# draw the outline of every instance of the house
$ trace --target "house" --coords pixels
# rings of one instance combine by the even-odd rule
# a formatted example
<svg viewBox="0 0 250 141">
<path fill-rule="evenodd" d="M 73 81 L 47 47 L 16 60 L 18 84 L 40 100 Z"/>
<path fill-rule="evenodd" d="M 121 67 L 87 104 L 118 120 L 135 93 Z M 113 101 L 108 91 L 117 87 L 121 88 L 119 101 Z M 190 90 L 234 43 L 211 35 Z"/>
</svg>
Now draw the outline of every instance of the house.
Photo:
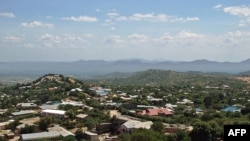
<svg viewBox="0 0 250 141">
<path fill-rule="evenodd" d="M 6 126 L 12 122 L 14 122 L 14 120 L 8 120 L 10 121 L 2 122 L 0 124 L 0 130 L 2 130 L 6 129 Z"/>
<path fill-rule="evenodd" d="M 202 109 L 198 108 L 196 108 L 195 111 L 196 114 L 199 115 L 203 115 L 204 113 Z"/>
<path fill-rule="evenodd" d="M 45 104 L 38 107 L 42 110 L 48 109 L 52 109 L 54 110 L 58 109 L 59 105 L 60 104 L 47 105 L 49 104 Z"/>
<path fill-rule="evenodd" d="M 88 89 L 94 91 L 99 95 L 104 96 L 110 93 L 111 91 L 111 89 L 99 87 L 92 87 Z"/>
<path fill-rule="evenodd" d="M 47 89 L 50 91 L 54 91 L 58 89 L 58 87 L 51 87 Z"/>
<path fill-rule="evenodd" d="M 85 131 L 84 134 L 85 138 L 90 141 L 100 141 L 98 134 L 88 131 Z"/>
<path fill-rule="evenodd" d="M 40 130 L 39 129 L 38 125 L 30 123 L 25 123 L 21 124 L 17 126 L 16 125 L 15 134 L 20 134 L 20 133 L 23 127 L 24 128 L 27 126 L 33 126 L 34 128 L 35 133 L 36 132 Z"/>
<path fill-rule="evenodd" d="M 6 112 L 7 112 L 8 109 L 0 109 L 0 115 L 2 115 Z"/>
<path fill-rule="evenodd" d="M 194 103 L 190 100 L 188 99 L 184 99 L 181 101 L 176 103 L 179 104 L 192 104 Z"/>
<path fill-rule="evenodd" d="M 83 90 L 79 88 L 74 88 L 76 89 L 71 89 L 71 92 L 83 92 Z"/>
<path fill-rule="evenodd" d="M 81 107 L 85 105 L 80 101 L 81 102 L 73 101 L 62 101 L 62 103 L 60 104 L 65 105 L 71 105 L 77 107 Z"/>
<path fill-rule="evenodd" d="M 235 106 L 227 106 L 226 108 L 222 109 L 221 110 L 221 111 L 228 112 L 240 112 L 241 110 L 241 109 Z"/>
<path fill-rule="evenodd" d="M 31 141 L 43 139 L 55 139 L 60 137 L 60 133 L 56 131 L 52 131 L 54 132 L 41 132 L 37 133 L 21 134 L 20 137 L 20 139 L 18 140 L 23 141 Z"/>
<path fill-rule="evenodd" d="M 165 108 L 159 108 L 155 109 L 147 109 L 139 112 L 137 113 L 141 115 L 156 116 L 172 116 L 173 114 L 169 109 Z"/>
<path fill-rule="evenodd" d="M 86 114 L 79 114 L 75 116 L 77 117 L 76 118 L 81 121 L 83 121 L 89 116 Z"/>
<path fill-rule="evenodd" d="M 19 103 L 15 106 L 19 109 L 36 109 L 37 108 L 37 104 L 33 103 Z"/>
<path fill-rule="evenodd" d="M 151 96 L 147 96 L 148 101 L 152 101 L 151 102 L 155 101 L 156 102 L 163 101 L 163 99 L 161 98 L 155 98 Z"/>
<path fill-rule="evenodd" d="M 22 110 L 18 112 L 13 112 L 12 115 L 15 116 L 22 116 L 31 115 L 37 113 L 33 110 Z"/>
<path fill-rule="evenodd" d="M 101 123 L 97 125 L 96 128 L 97 133 L 100 134 L 107 133 L 111 131 L 111 127 L 113 125 L 110 123 Z"/>
<path fill-rule="evenodd" d="M 137 109 L 154 109 L 159 107 L 153 106 L 141 105 L 137 105 Z"/>
<path fill-rule="evenodd" d="M 54 125 L 56 126 L 46 129 L 50 132 L 59 132 L 62 137 L 75 136 L 74 134 L 62 127 L 58 125 Z"/>
<path fill-rule="evenodd" d="M 173 105 L 173 104 L 168 103 L 164 106 L 169 109 L 173 109 L 177 107 L 177 105 Z"/>
<path fill-rule="evenodd" d="M 42 116 L 50 116 L 64 118 L 66 115 L 66 111 L 62 110 L 56 110 L 48 109 L 44 109 L 46 110 L 42 110 L 41 113 Z"/>
<path fill-rule="evenodd" d="M 122 131 L 126 132 L 130 132 L 134 129 L 144 128 L 145 129 L 150 129 L 152 124 L 154 123 L 151 121 L 147 121 L 143 122 L 135 120 L 128 120 L 128 121 L 122 124 L 121 127 Z"/>
</svg>

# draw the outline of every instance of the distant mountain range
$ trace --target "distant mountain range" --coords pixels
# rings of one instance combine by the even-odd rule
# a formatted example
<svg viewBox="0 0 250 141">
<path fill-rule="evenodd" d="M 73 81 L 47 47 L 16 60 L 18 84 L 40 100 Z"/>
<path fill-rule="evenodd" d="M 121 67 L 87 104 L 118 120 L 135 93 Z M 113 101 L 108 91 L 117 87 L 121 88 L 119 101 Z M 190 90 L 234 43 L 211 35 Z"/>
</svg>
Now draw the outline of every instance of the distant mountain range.
<svg viewBox="0 0 250 141">
<path fill-rule="evenodd" d="M 128 73 L 140 71 L 144 71 L 150 69 L 170 70 L 174 71 L 183 72 L 191 71 L 210 72 L 220 72 L 236 74 L 244 72 L 250 71 L 250 59 L 240 62 L 220 62 L 204 60 L 199 60 L 187 62 L 163 61 L 151 61 L 136 59 L 132 59 L 130 60 L 107 61 L 101 60 L 83 60 L 72 62 L 0 62 L 0 75 L 30 75 L 39 76 L 50 73 L 60 74 L 67 75 L 71 75 L 84 78 L 90 78 L 93 76 L 102 75 L 116 72 L 123 73 Z"/>
</svg>

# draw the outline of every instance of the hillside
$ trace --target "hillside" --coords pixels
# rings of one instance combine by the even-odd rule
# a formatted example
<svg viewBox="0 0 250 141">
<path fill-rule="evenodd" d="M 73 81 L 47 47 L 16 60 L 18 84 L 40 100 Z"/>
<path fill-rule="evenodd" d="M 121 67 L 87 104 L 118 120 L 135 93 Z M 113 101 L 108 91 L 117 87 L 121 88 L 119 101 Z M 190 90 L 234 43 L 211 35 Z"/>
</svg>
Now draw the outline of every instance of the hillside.
<svg viewBox="0 0 250 141">
<path fill-rule="evenodd" d="M 206 86 L 211 84 L 211 85 L 227 83 L 236 83 L 240 82 L 227 74 L 213 73 L 192 72 L 179 72 L 167 70 L 150 69 L 146 71 L 141 71 L 134 73 L 129 76 L 125 78 L 111 78 L 95 80 L 87 80 L 84 82 L 91 83 L 98 83 L 108 85 L 189 85 L 189 86 L 193 85 L 197 85 L 197 84 Z"/>
<path fill-rule="evenodd" d="M 72 62 L 8 62 L 0 63 L 0 77 L 7 76 L 27 76 L 38 77 L 45 74 L 51 73 L 67 75 L 72 75 L 78 78 L 82 78 L 87 79 L 93 78 L 95 76 L 99 76 L 115 72 L 124 73 L 128 73 L 149 70 L 147 69 L 152 69 L 169 70 L 181 72 L 193 71 L 208 72 L 222 72 L 236 74 L 241 72 L 245 72 L 250 70 L 250 59 L 240 62 L 219 62 L 204 60 L 199 60 L 188 62 L 163 61 L 150 61 L 140 60 L 121 60 L 115 61 L 93 60 L 83 60 Z"/>
</svg>

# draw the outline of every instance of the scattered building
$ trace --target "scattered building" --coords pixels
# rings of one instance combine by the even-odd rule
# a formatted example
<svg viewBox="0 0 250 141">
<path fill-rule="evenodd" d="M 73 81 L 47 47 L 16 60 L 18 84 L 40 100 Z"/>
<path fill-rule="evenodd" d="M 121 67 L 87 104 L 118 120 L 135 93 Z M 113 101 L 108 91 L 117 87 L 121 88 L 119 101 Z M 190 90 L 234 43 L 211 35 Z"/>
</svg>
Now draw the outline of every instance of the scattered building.
<svg viewBox="0 0 250 141">
<path fill-rule="evenodd" d="M 53 126 L 55 127 L 48 128 L 48 131 L 51 132 L 59 132 L 62 137 L 75 136 L 74 134 L 69 131 L 58 125 Z"/>
<path fill-rule="evenodd" d="M 76 114 L 76 118 L 81 121 L 85 120 L 88 116 L 87 114 L 78 114 L 77 116 Z"/>
<path fill-rule="evenodd" d="M 176 103 L 179 104 L 193 104 L 193 101 L 192 101 L 188 99 L 184 99 L 181 101 Z"/>
<path fill-rule="evenodd" d="M 156 102 L 163 101 L 163 99 L 161 98 L 155 98 L 151 96 L 147 96 L 148 101 L 155 101 Z"/>
<path fill-rule="evenodd" d="M 0 115 L 2 115 L 6 112 L 7 112 L 8 109 L 0 109 Z"/>
<path fill-rule="evenodd" d="M 59 104 L 57 104 L 49 105 L 51 104 L 47 105 L 49 104 L 45 104 L 38 107 L 42 110 L 48 109 L 57 110 L 59 106 Z"/>
<path fill-rule="evenodd" d="M 14 122 L 14 120 L 8 120 L 10 121 L 2 122 L 0 124 L 0 130 L 4 130 L 8 124 L 11 124 L 9 123 Z"/>
<path fill-rule="evenodd" d="M 36 109 L 38 107 L 37 104 L 33 103 L 19 103 L 15 106 L 19 109 Z"/>
<path fill-rule="evenodd" d="M 22 116 L 31 115 L 37 113 L 33 110 L 22 110 L 18 112 L 13 112 L 12 115 L 15 116 Z"/>
<path fill-rule="evenodd" d="M 85 105 L 80 101 L 81 102 L 73 101 L 62 101 L 62 103 L 60 104 L 65 105 L 70 105 L 78 107 L 81 107 Z"/>
<path fill-rule="evenodd" d="M 143 110 L 138 112 L 138 114 L 142 115 L 155 116 L 172 116 L 173 114 L 169 109 L 165 108 L 158 108 L 156 109 L 149 109 Z"/>
<path fill-rule="evenodd" d="M 177 107 L 177 105 L 173 105 L 173 104 L 168 103 L 164 106 L 169 109 L 170 109 L 174 110 L 173 109 Z"/>
<path fill-rule="evenodd" d="M 241 110 L 241 109 L 235 106 L 227 106 L 226 108 L 222 109 L 221 110 L 221 111 L 228 112 L 240 112 Z"/>
<path fill-rule="evenodd" d="M 137 105 L 137 109 L 155 109 L 159 107 L 153 106 L 141 105 Z"/>
<path fill-rule="evenodd" d="M 99 87 L 92 87 L 88 89 L 94 91 L 97 93 L 97 94 L 103 96 L 109 94 L 111 91 L 111 89 Z"/>
<path fill-rule="evenodd" d="M 85 131 L 84 134 L 85 138 L 90 141 L 100 141 L 98 134 L 88 131 Z"/>
<path fill-rule="evenodd" d="M 97 133 L 100 134 L 106 133 L 110 132 L 111 126 L 113 124 L 109 123 L 101 123 L 97 125 L 96 128 Z"/>
<path fill-rule="evenodd" d="M 21 124 L 17 126 L 16 125 L 15 134 L 19 135 L 21 131 L 21 129 L 26 127 L 27 126 L 33 126 L 34 128 L 35 133 L 36 132 L 40 130 L 39 129 L 38 125 L 30 123 L 25 123 Z"/>
<path fill-rule="evenodd" d="M 37 133 L 21 134 L 20 137 L 20 141 L 32 141 L 42 139 L 53 139 L 58 138 L 60 137 L 60 133 L 56 131 L 52 131 L 54 132 L 41 132 Z"/>
<path fill-rule="evenodd" d="M 48 109 L 44 109 L 46 110 L 42 110 L 41 113 L 42 116 L 51 116 L 63 118 L 66 116 L 66 111 L 62 110 L 56 110 Z"/>
<path fill-rule="evenodd" d="M 134 129 L 144 128 L 145 129 L 150 129 L 152 124 L 154 123 L 151 121 L 147 121 L 143 122 L 135 120 L 128 120 L 128 121 L 124 123 L 121 125 L 121 129 L 125 132 L 130 132 Z"/>
<path fill-rule="evenodd" d="M 83 92 L 83 90 L 79 88 L 74 88 L 76 89 L 71 89 L 71 92 Z"/>
</svg>

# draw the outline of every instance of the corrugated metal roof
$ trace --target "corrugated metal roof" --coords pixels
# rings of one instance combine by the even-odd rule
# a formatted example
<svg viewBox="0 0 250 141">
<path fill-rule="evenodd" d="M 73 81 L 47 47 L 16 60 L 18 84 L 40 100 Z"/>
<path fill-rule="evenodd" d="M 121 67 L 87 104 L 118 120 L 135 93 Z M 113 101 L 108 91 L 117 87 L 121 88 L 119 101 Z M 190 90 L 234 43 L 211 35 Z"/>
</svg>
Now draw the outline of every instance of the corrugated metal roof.
<svg viewBox="0 0 250 141">
<path fill-rule="evenodd" d="M 60 133 L 56 131 L 52 131 L 54 132 L 45 132 L 35 133 L 25 134 L 21 134 L 21 136 L 22 140 L 26 141 L 31 140 L 43 139 L 48 138 L 53 138 L 60 137 Z"/>
<path fill-rule="evenodd" d="M 67 112 L 66 111 L 62 110 L 56 110 L 50 109 L 46 109 L 41 111 L 43 112 L 41 113 L 47 113 L 54 114 L 63 115 Z"/>
<path fill-rule="evenodd" d="M 34 114 L 36 112 L 33 110 L 24 110 L 17 112 L 13 112 L 12 115 L 16 116 L 21 115 L 30 114 Z"/>
</svg>

